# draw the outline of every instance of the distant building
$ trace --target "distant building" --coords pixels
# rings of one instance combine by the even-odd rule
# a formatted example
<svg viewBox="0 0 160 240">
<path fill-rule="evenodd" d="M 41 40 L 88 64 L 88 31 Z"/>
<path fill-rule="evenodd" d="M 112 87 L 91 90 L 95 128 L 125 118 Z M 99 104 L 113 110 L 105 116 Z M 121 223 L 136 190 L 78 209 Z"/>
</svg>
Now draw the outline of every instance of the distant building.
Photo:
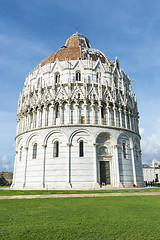
<svg viewBox="0 0 160 240">
<path fill-rule="evenodd" d="M 12 187 L 16 189 L 20 188 L 31 189 L 80 189 L 99 188 L 103 185 L 118 187 L 131 187 L 133 183 L 139 186 L 143 186 L 143 180 L 141 154 L 139 127 L 138 128 L 139 117 L 136 97 L 131 88 L 131 81 L 125 72 L 121 69 L 117 58 L 113 62 L 99 50 L 91 48 L 89 40 L 81 34 L 77 33 L 69 37 L 63 47 L 42 61 L 36 68 L 26 79 L 23 90 L 19 98 L 17 120 L 17 130 L 15 154 L 15 163 L 13 184 Z"/>
<path fill-rule="evenodd" d="M 158 182 L 160 181 L 160 167 L 159 162 L 155 159 L 153 159 L 152 162 L 152 164 L 144 164 L 142 165 L 143 169 L 144 182 L 145 181 L 151 181 L 155 180 L 153 181 Z"/>
<path fill-rule="evenodd" d="M 0 185 L 5 186 L 11 185 L 12 184 L 13 174 L 12 172 L 0 172 Z"/>
</svg>

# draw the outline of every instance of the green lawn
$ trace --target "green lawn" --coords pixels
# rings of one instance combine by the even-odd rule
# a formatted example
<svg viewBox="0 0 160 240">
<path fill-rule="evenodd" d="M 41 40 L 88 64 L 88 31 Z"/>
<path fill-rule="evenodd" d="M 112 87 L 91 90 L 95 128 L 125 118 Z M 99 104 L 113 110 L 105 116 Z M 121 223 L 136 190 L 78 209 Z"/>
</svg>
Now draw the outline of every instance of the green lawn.
<svg viewBox="0 0 160 240">
<path fill-rule="evenodd" d="M 132 188 L 134 189 L 129 189 L 111 190 L 78 190 L 80 191 L 72 190 L 32 190 L 34 191 L 28 190 L 12 190 L 8 189 L 6 190 L 0 189 L 0 196 L 4 196 L 21 195 L 36 195 L 53 194 L 83 194 L 87 193 L 85 194 L 91 193 L 89 194 L 98 193 L 119 193 L 142 192 L 160 192 L 160 188 L 150 188 L 142 189 Z"/>
<path fill-rule="evenodd" d="M 19 240 L 36 239 L 40 240 L 53 239 L 75 240 L 84 239 L 102 239 L 115 240 L 119 239 L 124 240 L 130 239 L 137 240 L 142 239 L 147 240 L 156 239 L 160 239 L 159 215 L 160 211 L 160 196 L 134 196 L 130 197 L 110 197 L 86 198 L 44 199 L 0 200 L 0 240 Z"/>
</svg>

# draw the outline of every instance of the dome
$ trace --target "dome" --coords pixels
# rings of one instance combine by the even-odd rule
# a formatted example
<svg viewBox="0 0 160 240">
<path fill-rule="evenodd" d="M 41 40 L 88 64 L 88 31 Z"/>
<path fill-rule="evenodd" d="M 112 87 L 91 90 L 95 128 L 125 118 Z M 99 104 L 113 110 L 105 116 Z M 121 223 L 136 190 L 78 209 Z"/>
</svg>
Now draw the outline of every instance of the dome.
<svg viewBox="0 0 160 240">
<path fill-rule="evenodd" d="M 39 68 L 39 65 L 42 67 L 48 63 L 54 63 L 56 60 L 57 59 L 60 61 L 64 61 L 65 59 L 76 60 L 80 59 L 84 60 L 87 59 L 91 59 L 94 61 L 98 61 L 96 60 L 100 59 L 102 63 L 112 62 L 109 58 L 105 56 L 102 52 L 96 49 L 91 48 L 91 46 L 88 39 L 84 36 L 78 32 L 72 35 L 66 40 L 65 45 L 45 59 L 40 63 L 37 68 Z"/>
</svg>

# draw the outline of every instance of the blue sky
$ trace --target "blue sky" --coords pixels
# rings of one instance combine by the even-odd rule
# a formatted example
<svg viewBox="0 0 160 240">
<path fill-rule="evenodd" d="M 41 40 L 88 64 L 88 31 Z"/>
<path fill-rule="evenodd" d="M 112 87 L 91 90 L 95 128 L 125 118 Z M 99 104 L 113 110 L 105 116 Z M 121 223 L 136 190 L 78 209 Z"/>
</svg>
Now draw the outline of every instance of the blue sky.
<svg viewBox="0 0 160 240">
<path fill-rule="evenodd" d="M 66 1 L 62 0 L 29 0 L 25 1 L 15 0 L 1 0 L 0 3 L 0 170 L 13 170 L 14 158 L 14 140 L 16 133 L 16 115 L 18 98 L 28 72 L 33 70 L 39 63 L 42 60 L 64 45 L 66 39 L 72 34 L 76 32 L 76 29 L 90 40 L 91 46 L 100 50 L 106 54 L 113 61 L 117 55 L 122 69 L 126 71 L 130 78 L 135 80 L 132 84 L 132 89 L 136 92 L 140 116 L 140 127 L 142 139 L 142 151 L 143 162 L 151 162 L 155 156 L 160 162 L 160 66 L 160 0 L 151 1 L 147 0 L 83 0 L 79 1 L 71 0 Z"/>
</svg>

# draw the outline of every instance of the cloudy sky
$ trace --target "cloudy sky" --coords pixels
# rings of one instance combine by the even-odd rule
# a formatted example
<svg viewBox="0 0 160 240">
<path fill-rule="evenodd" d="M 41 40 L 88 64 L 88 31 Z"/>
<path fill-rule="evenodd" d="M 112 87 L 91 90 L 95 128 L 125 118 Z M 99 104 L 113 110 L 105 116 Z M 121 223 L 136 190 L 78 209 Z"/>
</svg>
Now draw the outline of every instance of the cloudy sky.
<svg viewBox="0 0 160 240">
<path fill-rule="evenodd" d="M 121 68 L 126 71 L 130 78 L 135 80 L 132 84 L 132 89 L 136 92 L 140 115 L 140 128 L 142 139 L 143 162 L 150 163 L 155 156 L 160 162 L 160 13 L 160 0 L 138 0 L 83 0 L 79 1 L 73 0 L 29 0 L 25 1 L 17 0 L 1 0 L 0 3 L 0 170 L 13 170 L 14 158 L 14 140 L 16 133 L 16 115 L 18 98 L 28 72 L 33 70 L 42 60 L 64 45 L 66 39 L 72 34 L 76 32 L 76 29 L 90 40 L 91 46 L 100 50 L 106 54 L 113 61 L 117 55 Z"/>
</svg>

